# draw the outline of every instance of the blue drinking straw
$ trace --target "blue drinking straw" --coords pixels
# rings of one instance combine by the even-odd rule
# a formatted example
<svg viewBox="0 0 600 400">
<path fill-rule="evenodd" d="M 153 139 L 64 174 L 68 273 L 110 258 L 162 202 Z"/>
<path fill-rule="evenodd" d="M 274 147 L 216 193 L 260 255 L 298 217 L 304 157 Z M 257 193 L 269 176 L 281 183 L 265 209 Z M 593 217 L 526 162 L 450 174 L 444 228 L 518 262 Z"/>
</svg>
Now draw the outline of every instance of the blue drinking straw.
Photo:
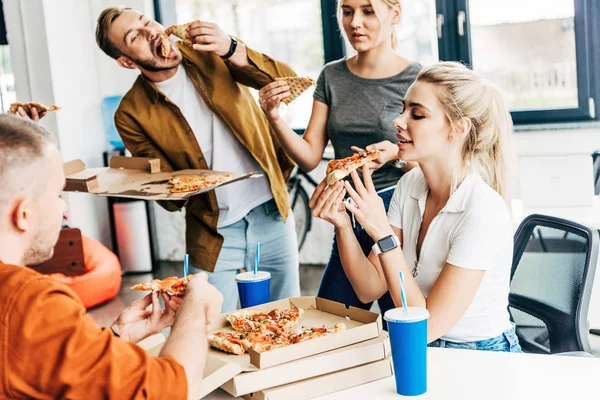
<svg viewBox="0 0 600 400">
<path fill-rule="evenodd" d="M 259 242 L 256 247 L 255 263 L 254 270 L 254 275 L 256 275 L 258 271 L 258 268 L 260 259 L 261 243 Z"/>
<path fill-rule="evenodd" d="M 406 295 L 405 296 L 406 291 L 404 283 L 404 278 L 403 273 L 401 270 L 399 274 L 400 276 L 401 296 L 402 303 L 404 312 L 407 312 Z"/>
<path fill-rule="evenodd" d="M 188 274 L 189 255 L 190 254 L 185 254 L 184 257 L 184 271 L 183 275 L 185 278 Z"/>
</svg>

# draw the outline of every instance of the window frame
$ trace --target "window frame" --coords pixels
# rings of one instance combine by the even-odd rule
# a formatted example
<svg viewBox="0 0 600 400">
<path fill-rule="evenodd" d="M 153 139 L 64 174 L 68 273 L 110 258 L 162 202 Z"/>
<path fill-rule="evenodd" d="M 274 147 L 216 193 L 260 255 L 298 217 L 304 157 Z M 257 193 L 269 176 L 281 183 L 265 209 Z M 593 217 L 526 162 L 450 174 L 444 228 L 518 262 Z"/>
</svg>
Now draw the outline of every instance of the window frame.
<svg viewBox="0 0 600 400">
<path fill-rule="evenodd" d="M 578 98 L 579 107 L 556 109 L 535 109 L 510 111 L 515 125 L 593 121 L 600 119 L 600 75 L 596 75 L 592 72 L 600 69 L 600 46 L 594 46 L 594 43 L 600 43 L 600 24 L 594 25 L 591 21 L 600 21 L 600 2 L 593 0 L 573 0 L 575 7 L 575 30 Z M 437 17 L 443 18 L 440 35 L 438 35 L 438 55 L 440 60 L 462 62 L 468 65 L 472 63 L 468 0 L 435 0 Z M 338 26 L 336 14 L 337 0 L 321 0 L 321 10 L 323 30 L 324 59 L 326 63 L 343 58 L 345 54 L 344 40 Z M 458 14 L 461 10 L 466 16 L 464 36 L 458 36 Z M 154 0 L 156 18 L 160 23 L 165 0 Z M 300 134 L 305 130 L 295 130 Z"/>
<path fill-rule="evenodd" d="M 575 33 L 577 71 L 578 106 L 571 108 L 516 110 L 510 112 L 515 125 L 550 123 L 579 122 L 597 120 L 600 113 L 599 96 L 600 77 L 594 75 L 593 71 L 599 67 L 597 49 L 593 46 L 594 42 L 600 42 L 600 30 L 591 23 L 599 17 L 600 4 L 591 0 L 573 0 L 575 7 L 574 27 Z M 440 48 L 445 47 L 457 49 L 447 60 L 452 61 L 461 61 L 468 65 L 472 65 L 472 58 L 470 42 L 470 32 L 468 0 L 437 0 L 438 12 L 443 14 L 446 21 L 451 21 L 450 32 L 446 31 L 439 41 Z M 458 36 L 458 14 L 461 10 L 466 15 L 465 30 L 464 36 Z M 452 15 L 446 12 L 456 10 Z M 446 59 L 442 54 L 440 54 L 440 59 Z M 453 8 L 451 3 L 455 4 Z"/>
</svg>

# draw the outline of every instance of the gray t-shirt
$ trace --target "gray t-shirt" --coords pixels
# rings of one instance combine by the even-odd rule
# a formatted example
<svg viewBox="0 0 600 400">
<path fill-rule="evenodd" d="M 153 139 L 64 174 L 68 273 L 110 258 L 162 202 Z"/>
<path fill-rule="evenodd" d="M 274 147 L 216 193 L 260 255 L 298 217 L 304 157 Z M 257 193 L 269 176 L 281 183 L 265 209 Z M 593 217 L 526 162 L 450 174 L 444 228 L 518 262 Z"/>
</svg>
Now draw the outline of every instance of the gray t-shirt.
<svg viewBox="0 0 600 400">
<path fill-rule="evenodd" d="M 327 64 L 320 74 L 314 94 L 314 99 L 323 103 L 329 107 L 327 126 L 327 134 L 332 143 L 336 159 L 347 157 L 353 154 L 351 146 L 363 148 L 371 144 L 386 140 L 397 143 L 396 130 L 391 122 L 403 112 L 402 101 L 410 85 L 414 82 L 421 67 L 418 63 L 414 62 L 396 76 L 380 79 L 370 79 L 362 78 L 352 73 L 347 67 L 346 60 L 342 59 Z M 376 189 L 380 190 L 391 186 L 395 186 L 402 175 L 403 171 L 388 164 L 379 169 L 372 175 Z"/>
</svg>

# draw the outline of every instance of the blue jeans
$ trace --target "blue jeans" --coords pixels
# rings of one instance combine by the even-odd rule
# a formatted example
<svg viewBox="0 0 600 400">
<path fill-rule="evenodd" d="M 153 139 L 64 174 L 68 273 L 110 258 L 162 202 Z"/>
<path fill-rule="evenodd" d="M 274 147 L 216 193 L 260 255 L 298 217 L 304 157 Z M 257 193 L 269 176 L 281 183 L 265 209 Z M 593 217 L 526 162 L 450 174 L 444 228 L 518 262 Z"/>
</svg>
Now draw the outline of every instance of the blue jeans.
<svg viewBox="0 0 600 400">
<path fill-rule="evenodd" d="M 451 348 L 489 351 L 522 353 L 522 351 L 516 335 L 515 328 L 513 327 L 496 337 L 488 339 L 477 341 L 459 343 L 438 339 L 428 344 L 429 347 Z"/>
<path fill-rule="evenodd" d="M 236 223 L 219 229 L 219 233 L 224 236 L 224 242 L 213 273 L 207 272 L 209 282 L 213 285 L 223 294 L 224 300 L 222 312 L 229 312 L 237 309 L 239 299 L 235 277 L 242 268 L 249 271 L 253 270 L 255 261 L 256 246 L 258 242 L 262 243 L 260 258 L 260 270 L 269 272 L 271 276 L 270 288 L 272 301 L 300 295 L 298 251 L 294 217 L 291 213 L 285 224 L 273 199 L 253 208 L 246 216 Z M 190 266 L 190 272 L 197 273 L 201 270 Z"/>
<path fill-rule="evenodd" d="M 372 303 L 362 303 L 358 298 L 354 290 L 343 269 L 337 243 L 337 238 L 334 236 L 331 254 L 329 261 L 325 269 L 318 292 L 318 296 L 327 299 L 366 310 L 371 309 Z M 353 229 L 356 237 L 366 257 L 370 254 L 374 241 L 358 223 L 357 221 Z M 387 292 L 377 301 L 382 314 L 386 311 L 395 307 L 389 292 Z M 378 193 L 383 200 L 387 212 L 394 191 L 394 187 L 388 190 Z"/>
</svg>

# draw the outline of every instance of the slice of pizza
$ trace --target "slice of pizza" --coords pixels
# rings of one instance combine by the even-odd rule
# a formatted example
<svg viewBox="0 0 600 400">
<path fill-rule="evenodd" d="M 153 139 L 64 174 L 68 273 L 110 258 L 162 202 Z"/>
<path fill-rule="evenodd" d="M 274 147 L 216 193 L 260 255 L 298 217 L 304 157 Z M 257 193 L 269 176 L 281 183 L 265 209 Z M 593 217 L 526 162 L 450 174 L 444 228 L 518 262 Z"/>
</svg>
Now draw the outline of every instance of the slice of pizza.
<svg viewBox="0 0 600 400">
<path fill-rule="evenodd" d="M 174 186 L 169 190 L 173 193 L 191 192 L 200 190 L 215 186 L 231 180 L 232 176 L 231 174 L 208 174 L 204 175 L 185 175 L 173 177 L 169 179 L 168 183 Z"/>
<path fill-rule="evenodd" d="M 339 323 L 332 326 L 310 327 L 303 327 L 294 331 L 291 331 L 288 335 L 288 340 L 293 344 L 294 344 L 321 337 L 327 336 L 345 330 L 346 328 L 345 324 Z"/>
<path fill-rule="evenodd" d="M 244 340 L 248 334 L 241 332 L 216 332 L 208 335 L 208 341 L 211 346 L 219 350 L 229 353 L 239 355 L 246 353 L 246 348 L 244 345 Z"/>
<path fill-rule="evenodd" d="M 244 332 L 251 332 L 259 330 L 266 330 L 275 333 L 287 331 L 297 324 L 304 312 L 302 308 L 293 308 L 286 310 L 274 309 L 267 313 L 266 312 L 246 311 L 243 310 L 229 314 L 227 318 L 234 330 Z"/>
<path fill-rule="evenodd" d="M 312 78 L 308 77 L 286 77 L 282 78 L 276 78 L 276 81 L 285 81 L 290 89 L 290 95 L 282 100 L 285 104 L 289 104 L 298 97 L 305 91 L 316 83 Z"/>
<path fill-rule="evenodd" d="M 60 110 L 61 107 L 54 105 L 49 106 L 36 102 L 13 102 L 10 106 L 8 113 L 16 113 L 19 107 L 21 107 L 25 110 L 27 114 L 31 115 L 31 108 L 35 108 L 39 114 L 44 111 L 55 111 Z"/>
<path fill-rule="evenodd" d="M 171 52 L 172 44 L 167 35 L 164 34 L 160 35 L 159 40 L 157 52 L 161 57 L 165 58 L 169 58 L 169 56 Z"/>
<path fill-rule="evenodd" d="M 145 291 L 155 291 L 168 293 L 168 294 L 177 296 L 184 295 L 187 284 L 192 278 L 194 275 L 192 274 L 185 277 L 180 278 L 176 277 L 169 277 L 162 280 L 156 279 L 149 282 L 145 282 L 130 287 L 134 290 Z"/>
<path fill-rule="evenodd" d="M 165 31 L 166 36 L 174 35 L 182 40 L 183 43 L 191 46 L 193 43 L 188 33 L 188 28 L 192 22 L 187 22 L 189 23 L 178 25 L 170 25 Z"/>
<path fill-rule="evenodd" d="M 353 156 L 337 160 L 331 160 L 328 164 L 326 172 L 327 180 L 327 184 L 330 185 L 346 177 L 353 171 L 372 161 L 376 160 L 380 156 L 381 152 L 378 150 L 372 150 L 372 151 L 356 153 Z"/>
<path fill-rule="evenodd" d="M 242 333 L 242 335 L 246 335 L 243 340 L 246 350 L 251 349 L 257 352 L 263 352 L 291 345 L 292 343 L 288 336 L 287 332 L 283 332 L 277 333 L 266 330 L 254 331 L 256 332 Z"/>
</svg>

